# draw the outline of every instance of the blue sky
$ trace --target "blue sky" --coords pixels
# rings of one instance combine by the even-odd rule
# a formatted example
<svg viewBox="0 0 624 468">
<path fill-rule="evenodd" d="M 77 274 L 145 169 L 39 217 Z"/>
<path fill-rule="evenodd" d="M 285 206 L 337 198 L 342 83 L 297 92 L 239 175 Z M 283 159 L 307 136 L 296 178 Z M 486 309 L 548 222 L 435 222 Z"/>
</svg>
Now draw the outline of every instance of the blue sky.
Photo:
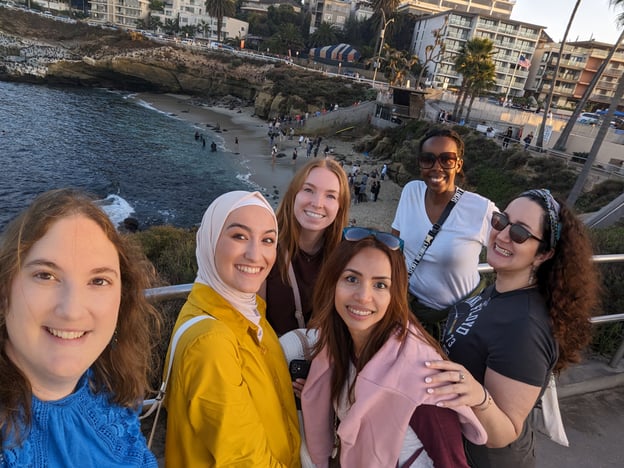
<svg viewBox="0 0 624 468">
<path fill-rule="evenodd" d="M 609 0 L 582 0 L 568 37 L 568 41 L 587 40 L 593 38 L 598 41 L 613 44 L 617 39 L 621 30 L 616 27 L 616 15 L 624 10 L 621 6 L 617 10 L 610 6 Z M 546 32 L 556 41 L 561 41 L 568 21 L 576 0 L 517 0 L 511 18 L 518 20 L 540 25 L 547 26 Z"/>
</svg>

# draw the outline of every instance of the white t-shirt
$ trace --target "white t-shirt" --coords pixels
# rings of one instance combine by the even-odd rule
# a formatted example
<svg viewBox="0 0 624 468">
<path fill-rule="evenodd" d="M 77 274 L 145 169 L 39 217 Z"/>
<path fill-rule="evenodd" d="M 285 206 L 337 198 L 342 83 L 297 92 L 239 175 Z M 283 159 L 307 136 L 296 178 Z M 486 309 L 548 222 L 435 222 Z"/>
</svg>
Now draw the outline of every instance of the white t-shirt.
<svg viewBox="0 0 624 468">
<path fill-rule="evenodd" d="M 480 280 L 477 268 L 482 247 L 486 245 L 489 232 L 492 213 L 497 210 L 496 206 L 489 200 L 477 194 L 466 191 L 451 212 L 437 235 L 411 276 L 408 290 L 426 306 L 439 310 L 449 307 L 465 297 L 476 288 Z M 426 213 L 425 200 L 426 184 L 422 181 L 418 180 L 410 182 L 403 188 L 393 223 L 392 228 L 400 232 L 400 236 L 405 242 L 404 251 L 408 271 L 412 263 L 432 225 Z"/>
</svg>

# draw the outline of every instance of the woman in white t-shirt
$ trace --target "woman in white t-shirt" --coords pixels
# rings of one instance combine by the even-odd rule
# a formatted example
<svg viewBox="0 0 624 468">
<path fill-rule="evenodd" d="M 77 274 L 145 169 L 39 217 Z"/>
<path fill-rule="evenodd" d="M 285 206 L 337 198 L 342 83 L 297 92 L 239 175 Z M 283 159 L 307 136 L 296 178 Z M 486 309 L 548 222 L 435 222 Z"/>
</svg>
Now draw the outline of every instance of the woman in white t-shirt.
<svg viewBox="0 0 624 468">
<path fill-rule="evenodd" d="M 403 189 L 392 226 L 392 232 L 405 241 L 405 255 L 409 278 L 410 305 L 417 316 L 425 325 L 434 324 L 446 318 L 446 310 L 459 301 L 479 292 L 482 288 L 477 268 L 482 247 L 486 244 L 491 216 L 497 210 L 493 202 L 477 194 L 459 189 L 455 182 L 456 176 L 462 173 L 464 161 L 464 144 L 460 136 L 453 130 L 435 127 L 428 132 L 420 142 L 418 160 L 422 179 L 409 182 Z M 457 200 L 433 241 L 428 234 L 452 199 Z M 426 327 L 435 336 L 439 337 L 437 327 Z M 429 239 L 429 245 L 423 253 L 425 239 Z"/>
</svg>

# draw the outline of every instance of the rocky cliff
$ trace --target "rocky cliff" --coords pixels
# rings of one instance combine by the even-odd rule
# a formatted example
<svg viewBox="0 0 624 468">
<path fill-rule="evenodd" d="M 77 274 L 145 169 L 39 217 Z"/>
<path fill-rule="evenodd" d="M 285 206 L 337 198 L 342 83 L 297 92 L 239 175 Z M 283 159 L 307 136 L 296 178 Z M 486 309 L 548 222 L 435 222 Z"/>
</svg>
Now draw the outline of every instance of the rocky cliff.
<svg viewBox="0 0 624 468">
<path fill-rule="evenodd" d="M 138 34 L 79 23 L 72 24 L 58 21 L 27 12 L 0 7 L 0 80 L 103 87 L 139 91 L 166 92 L 189 94 L 208 99 L 215 99 L 229 95 L 256 106 L 256 114 L 266 118 L 282 113 L 298 113 L 313 112 L 333 103 L 345 104 L 364 98 L 365 89 L 360 86 L 332 81 L 331 86 L 316 86 L 314 82 L 326 79 L 315 73 L 300 71 L 281 63 L 274 63 L 221 51 L 191 49 L 174 44 L 150 40 Z M 309 89 L 298 95 L 291 92 L 298 88 L 282 84 L 280 77 L 288 81 L 295 80 L 300 91 L 303 83 L 308 83 Z M 322 89 L 331 90 L 331 95 L 323 95 Z M 288 88 L 288 98 L 284 93 L 284 88 Z M 339 91 L 344 86 L 347 91 Z"/>
</svg>

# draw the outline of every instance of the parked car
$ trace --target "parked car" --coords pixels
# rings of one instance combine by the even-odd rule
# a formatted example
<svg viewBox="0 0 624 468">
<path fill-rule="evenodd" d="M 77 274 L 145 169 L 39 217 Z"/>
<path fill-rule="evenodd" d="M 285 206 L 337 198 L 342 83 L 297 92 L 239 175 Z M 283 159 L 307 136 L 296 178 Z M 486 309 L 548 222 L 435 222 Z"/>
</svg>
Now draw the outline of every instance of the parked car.
<svg viewBox="0 0 624 468">
<path fill-rule="evenodd" d="M 590 125 L 596 125 L 600 123 L 601 118 L 599 114 L 587 112 L 582 112 L 577 120 L 577 123 L 585 124 Z"/>
</svg>

